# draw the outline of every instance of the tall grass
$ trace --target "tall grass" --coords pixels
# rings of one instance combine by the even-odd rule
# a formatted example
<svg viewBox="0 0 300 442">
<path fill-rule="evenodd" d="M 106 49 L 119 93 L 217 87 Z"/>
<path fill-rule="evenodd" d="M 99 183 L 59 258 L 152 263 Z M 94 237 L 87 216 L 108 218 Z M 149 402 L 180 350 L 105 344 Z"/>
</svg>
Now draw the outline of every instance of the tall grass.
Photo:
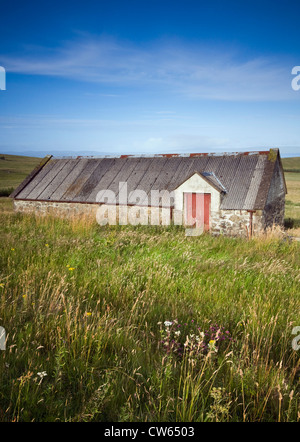
<svg viewBox="0 0 300 442">
<path fill-rule="evenodd" d="M 9 195 L 13 192 L 14 188 L 12 187 L 8 188 L 0 188 L 0 197 L 9 197 Z"/>
<path fill-rule="evenodd" d="M 293 170 L 293 173 L 285 173 L 285 176 L 288 189 L 288 192 L 286 196 L 285 217 L 285 228 L 289 229 L 289 233 L 294 236 L 300 237 L 300 178 L 300 174 Z M 295 164 L 297 164 L 298 159 L 295 158 Z"/>
<path fill-rule="evenodd" d="M 7 348 L 0 352 L 0 421 L 298 421 L 300 412 L 299 369 L 299 353 L 292 348 L 292 327 L 299 325 L 300 297 L 300 244 L 286 241 L 276 235 L 248 240 L 206 236 L 186 238 L 182 228 L 138 227 L 99 227 L 93 220 L 41 218 L 27 215 L 0 213 L 1 230 L 0 283 L 0 323 L 7 331 Z M 217 322 L 230 332 L 235 341 L 222 350 L 196 356 L 186 351 L 182 359 L 166 351 L 161 342 L 161 323 L 175 319 L 185 323 L 193 319 L 204 329 Z"/>
</svg>

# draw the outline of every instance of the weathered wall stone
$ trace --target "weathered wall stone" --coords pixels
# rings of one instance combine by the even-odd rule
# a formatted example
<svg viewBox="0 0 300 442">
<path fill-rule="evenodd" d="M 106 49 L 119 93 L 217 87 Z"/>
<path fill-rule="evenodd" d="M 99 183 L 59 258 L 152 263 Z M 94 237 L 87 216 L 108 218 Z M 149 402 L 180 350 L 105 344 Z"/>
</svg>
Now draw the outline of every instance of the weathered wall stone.
<svg viewBox="0 0 300 442">
<path fill-rule="evenodd" d="M 138 207 L 117 206 L 115 209 L 115 223 L 119 223 L 125 225 L 130 221 L 130 223 L 156 225 L 169 225 L 172 216 L 172 221 L 177 225 L 183 225 L 183 215 L 181 210 L 172 210 L 172 214 L 169 208 L 160 208 Z M 98 208 L 101 206 L 97 204 L 73 203 L 53 202 L 14 200 L 14 206 L 16 211 L 26 213 L 35 213 L 42 216 L 49 215 L 69 217 L 85 215 L 94 217 L 96 220 Z M 212 212 L 210 223 L 212 234 L 221 234 L 235 236 L 249 236 L 250 230 L 250 213 L 245 210 L 221 210 L 218 212 Z M 258 233 L 263 229 L 262 212 L 257 210 L 253 215 L 253 234 Z M 112 218 L 114 216 L 112 206 L 102 205 L 102 212 L 111 211 Z"/>
<path fill-rule="evenodd" d="M 243 210 L 220 210 L 219 215 L 212 217 L 211 222 L 211 232 L 214 234 L 221 234 L 233 236 L 239 236 L 250 237 L 250 212 Z M 259 233 L 263 228 L 262 219 L 262 215 L 261 211 L 256 211 L 252 216 L 252 233 L 255 234 Z"/>
<path fill-rule="evenodd" d="M 14 207 L 15 211 L 25 213 L 35 213 L 44 216 L 49 215 L 67 217 L 80 216 L 84 215 L 94 217 L 99 223 L 102 218 L 107 218 L 110 224 L 115 224 L 119 223 L 125 225 L 129 223 L 133 225 L 143 224 L 156 225 L 170 225 L 171 213 L 170 208 L 166 208 L 129 206 L 115 206 L 103 204 L 69 203 L 60 202 L 40 201 L 14 200 Z M 177 221 L 179 219 L 177 214 Z"/>
<path fill-rule="evenodd" d="M 82 214 L 94 216 L 96 217 L 96 213 L 99 206 L 94 204 L 71 203 L 55 202 L 34 201 L 18 200 L 14 200 L 14 207 L 15 211 L 25 213 L 31 213 L 33 212 L 39 215 L 41 215 L 68 216 L 66 217 Z"/>
</svg>

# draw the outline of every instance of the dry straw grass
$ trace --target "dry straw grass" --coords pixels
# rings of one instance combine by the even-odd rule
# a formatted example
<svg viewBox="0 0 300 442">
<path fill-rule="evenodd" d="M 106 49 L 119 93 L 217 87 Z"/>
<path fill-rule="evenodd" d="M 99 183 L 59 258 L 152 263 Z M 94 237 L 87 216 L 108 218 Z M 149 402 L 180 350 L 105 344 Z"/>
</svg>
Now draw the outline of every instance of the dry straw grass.
<svg viewBox="0 0 300 442">
<path fill-rule="evenodd" d="M 273 226 L 266 228 L 266 229 L 254 234 L 253 238 L 260 241 L 267 241 L 280 240 L 287 239 L 288 236 L 286 230 L 285 232 L 284 228 L 278 225 L 273 225 Z"/>
</svg>

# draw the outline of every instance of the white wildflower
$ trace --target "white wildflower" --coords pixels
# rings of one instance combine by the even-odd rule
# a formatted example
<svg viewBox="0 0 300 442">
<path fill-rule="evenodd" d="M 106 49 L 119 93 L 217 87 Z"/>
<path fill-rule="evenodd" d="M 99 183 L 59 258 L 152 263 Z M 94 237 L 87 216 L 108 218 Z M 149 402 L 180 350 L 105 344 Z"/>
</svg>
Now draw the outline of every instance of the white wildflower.
<svg viewBox="0 0 300 442">
<path fill-rule="evenodd" d="M 165 327 L 168 327 L 172 325 L 173 323 L 170 321 L 165 321 L 164 323 Z"/>
<path fill-rule="evenodd" d="M 180 336 L 181 332 L 179 330 L 174 333 L 176 336 Z"/>
<path fill-rule="evenodd" d="M 41 381 L 46 375 L 47 377 L 47 372 L 45 371 L 41 372 L 39 372 L 36 374 L 40 377 Z"/>
</svg>

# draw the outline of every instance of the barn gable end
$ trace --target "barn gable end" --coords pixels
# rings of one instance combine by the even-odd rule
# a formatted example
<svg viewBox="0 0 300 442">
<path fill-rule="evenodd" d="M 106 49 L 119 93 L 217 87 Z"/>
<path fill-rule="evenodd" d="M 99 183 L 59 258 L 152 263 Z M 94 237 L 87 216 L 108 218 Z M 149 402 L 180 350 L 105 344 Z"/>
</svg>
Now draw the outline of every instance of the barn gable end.
<svg viewBox="0 0 300 442">
<path fill-rule="evenodd" d="M 283 226 L 284 222 L 285 206 L 285 196 L 287 192 L 283 169 L 281 163 L 279 154 L 276 159 L 272 177 L 267 197 L 265 206 L 263 212 L 263 223 L 265 227 L 270 227 L 274 224 Z"/>
</svg>

